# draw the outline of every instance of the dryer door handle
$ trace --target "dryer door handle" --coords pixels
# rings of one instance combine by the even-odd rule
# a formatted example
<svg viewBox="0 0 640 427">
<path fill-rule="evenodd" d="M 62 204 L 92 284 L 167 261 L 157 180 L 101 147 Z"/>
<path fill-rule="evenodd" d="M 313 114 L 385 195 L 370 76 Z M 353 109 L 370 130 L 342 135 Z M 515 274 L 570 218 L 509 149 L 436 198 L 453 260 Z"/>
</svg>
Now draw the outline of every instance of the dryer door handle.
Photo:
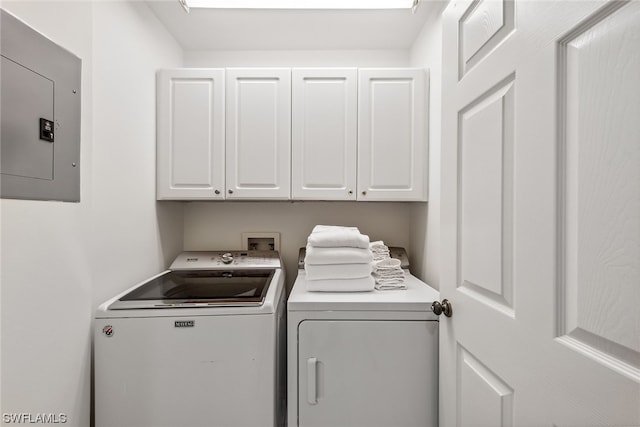
<svg viewBox="0 0 640 427">
<path fill-rule="evenodd" d="M 307 402 L 311 405 L 317 405 L 317 358 L 314 357 L 307 359 Z"/>
</svg>

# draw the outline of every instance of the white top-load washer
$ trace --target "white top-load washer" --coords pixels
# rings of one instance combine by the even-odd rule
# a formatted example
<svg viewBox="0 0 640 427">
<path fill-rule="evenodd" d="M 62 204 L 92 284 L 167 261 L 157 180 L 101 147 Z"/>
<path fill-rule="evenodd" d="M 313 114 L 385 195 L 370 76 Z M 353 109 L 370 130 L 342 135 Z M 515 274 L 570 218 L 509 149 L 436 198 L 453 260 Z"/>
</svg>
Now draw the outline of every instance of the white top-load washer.
<svg viewBox="0 0 640 427">
<path fill-rule="evenodd" d="M 97 310 L 94 331 L 95 389 L 95 426 L 100 427 L 202 427 L 206 426 L 247 427 L 282 426 L 285 419 L 285 299 L 284 275 L 278 253 L 273 251 L 218 252 L 187 252 L 180 254 L 168 270 L 140 283 L 101 305 Z"/>
<path fill-rule="evenodd" d="M 438 318 L 431 310 L 432 303 L 439 300 L 439 293 L 404 269 L 406 289 L 365 292 L 311 292 L 307 290 L 303 266 L 304 252 L 302 248 L 299 263 L 299 272 L 287 302 L 288 368 L 288 427 L 332 426 L 349 427 L 436 427 L 438 420 Z M 409 263 L 402 248 L 390 248 L 392 257 L 400 258 L 405 269 Z"/>
</svg>

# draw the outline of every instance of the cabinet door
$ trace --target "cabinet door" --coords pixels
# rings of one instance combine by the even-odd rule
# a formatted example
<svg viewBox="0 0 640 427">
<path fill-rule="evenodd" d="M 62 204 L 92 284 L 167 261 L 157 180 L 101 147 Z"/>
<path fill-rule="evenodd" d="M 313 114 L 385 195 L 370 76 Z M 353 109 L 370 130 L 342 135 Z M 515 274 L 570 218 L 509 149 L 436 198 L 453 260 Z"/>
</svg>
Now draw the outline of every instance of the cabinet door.
<svg viewBox="0 0 640 427">
<path fill-rule="evenodd" d="M 426 201 L 427 157 L 426 121 L 427 117 L 426 105 L 427 93 L 425 69 L 359 69 L 358 116 L 358 200 L 379 201 L 391 200 L 406 201 Z"/>
<path fill-rule="evenodd" d="M 224 169 L 224 137 L 225 133 L 224 110 L 224 69 L 172 69 L 158 71 L 157 80 L 157 199 L 224 199 L 225 178 Z"/>
<path fill-rule="evenodd" d="M 357 68 L 342 68 L 320 69 L 301 68 L 293 70 L 292 75 L 292 179 L 292 198 L 297 199 L 330 200 L 356 200 L 356 183 L 357 117 Z"/>
<path fill-rule="evenodd" d="M 437 425 L 438 358 L 438 321 L 370 321 L 348 320 L 332 321 L 306 320 L 298 328 L 299 343 L 298 352 L 298 418 L 300 427 L 323 427 L 330 426 L 353 427 L 389 427 L 413 427 L 418 426 L 433 427 Z"/>
<path fill-rule="evenodd" d="M 291 109 L 291 71 L 287 68 L 273 68 L 269 69 L 253 68 L 227 68 L 227 102 L 226 165 L 227 199 L 290 199 Z"/>
</svg>

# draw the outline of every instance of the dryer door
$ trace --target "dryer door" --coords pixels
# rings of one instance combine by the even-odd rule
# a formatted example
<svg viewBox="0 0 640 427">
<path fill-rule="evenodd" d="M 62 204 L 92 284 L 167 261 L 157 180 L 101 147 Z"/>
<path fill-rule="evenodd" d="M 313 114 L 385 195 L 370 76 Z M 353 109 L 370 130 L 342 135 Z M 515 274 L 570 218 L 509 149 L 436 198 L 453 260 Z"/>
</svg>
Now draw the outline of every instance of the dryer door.
<svg viewBox="0 0 640 427">
<path fill-rule="evenodd" d="M 362 321 L 352 320 L 330 321 L 306 320 L 299 325 L 298 367 L 299 377 L 298 389 L 299 427 L 352 426 L 437 426 L 437 400 L 438 382 L 437 369 L 438 321 Z"/>
</svg>

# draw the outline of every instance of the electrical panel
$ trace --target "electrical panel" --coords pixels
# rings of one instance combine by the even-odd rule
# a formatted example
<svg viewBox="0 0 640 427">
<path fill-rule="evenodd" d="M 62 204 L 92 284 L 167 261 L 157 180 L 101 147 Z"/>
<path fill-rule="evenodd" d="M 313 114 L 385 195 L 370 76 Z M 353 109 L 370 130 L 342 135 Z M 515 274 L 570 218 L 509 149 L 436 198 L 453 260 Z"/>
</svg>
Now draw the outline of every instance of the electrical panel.
<svg viewBox="0 0 640 427">
<path fill-rule="evenodd" d="M 53 42 L 4 10 L 0 10 L 0 100 L 0 197 L 5 198 L 39 200 L 55 200 L 76 202 L 80 200 L 80 137 L 81 103 L 81 59 Z"/>
</svg>

